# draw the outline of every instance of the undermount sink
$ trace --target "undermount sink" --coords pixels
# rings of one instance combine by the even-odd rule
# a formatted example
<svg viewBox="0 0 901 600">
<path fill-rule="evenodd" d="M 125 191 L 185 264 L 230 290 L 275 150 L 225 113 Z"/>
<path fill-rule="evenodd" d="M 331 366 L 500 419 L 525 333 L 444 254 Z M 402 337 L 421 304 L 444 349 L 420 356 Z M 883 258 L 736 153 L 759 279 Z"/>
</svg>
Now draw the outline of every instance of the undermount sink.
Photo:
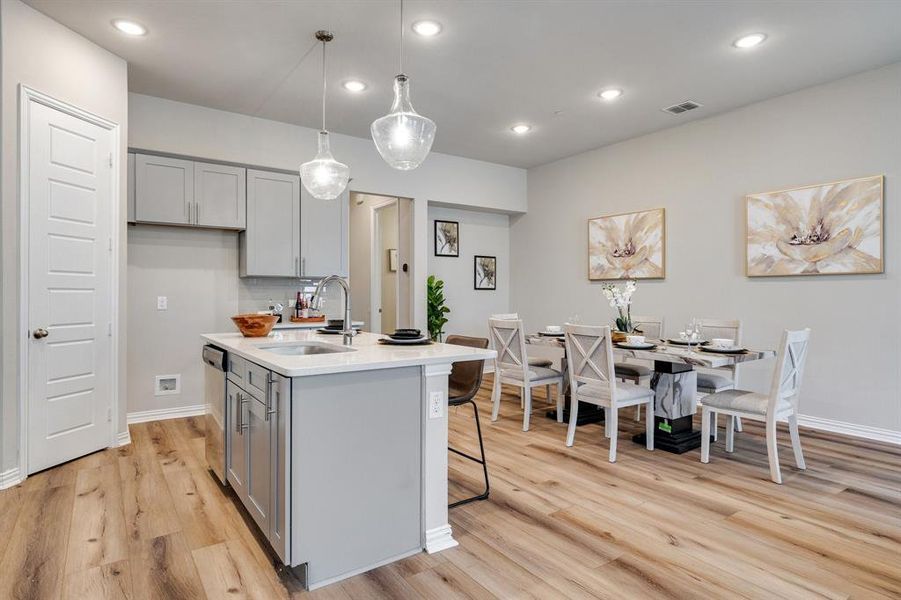
<svg viewBox="0 0 901 600">
<path fill-rule="evenodd" d="M 353 348 L 318 342 L 300 342 L 298 343 L 280 345 L 260 346 L 260 349 L 277 354 L 291 356 L 314 355 L 353 352 Z"/>
</svg>

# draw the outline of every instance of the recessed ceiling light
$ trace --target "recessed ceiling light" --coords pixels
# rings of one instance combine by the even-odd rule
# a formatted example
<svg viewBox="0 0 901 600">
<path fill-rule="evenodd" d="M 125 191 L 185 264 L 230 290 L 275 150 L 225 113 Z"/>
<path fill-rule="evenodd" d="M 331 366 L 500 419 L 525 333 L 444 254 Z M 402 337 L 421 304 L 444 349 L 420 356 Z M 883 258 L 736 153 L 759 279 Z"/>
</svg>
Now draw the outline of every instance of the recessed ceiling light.
<svg viewBox="0 0 901 600">
<path fill-rule="evenodd" d="M 527 124 L 518 124 L 511 127 L 511 130 L 515 133 L 521 135 L 528 133 L 531 129 L 531 126 Z"/>
<path fill-rule="evenodd" d="M 734 41 L 733 44 L 736 48 L 745 49 L 754 47 L 762 43 L 767 38 L 766 34 L 760 33 L 756 33 L 743 36 Z"/>
<path fill-rule="evenodd" d="M 343 87 L 348 91 L 357 93 L 365 90 L 368 86 L 364 82 L 357 80 L 348 80 L 343 83 Z"/>
<path fill-rule="evenodd" d="M 605 100 L 610 101 L 614 100 L 620 97 L 623 93 L 622 89 L 608 89 L 599 93 L 599 97 Z"/>
<path fill-rule="evenodd" d="M 112 25 L 119 31 L 130 36 L 142 36 L 147 34 L 147 28 L 139 23 L 124 19 L 116 19 L 112 21 Z"/>
<path fill-rule="evenodd" d="M 436 21 L 426 20 L 422 20 L 413 23 L 412 28 L 419 35 L 426 37 L 431 37 L 440 33 L 442 29 L 441 24 Z"/>
</svg>

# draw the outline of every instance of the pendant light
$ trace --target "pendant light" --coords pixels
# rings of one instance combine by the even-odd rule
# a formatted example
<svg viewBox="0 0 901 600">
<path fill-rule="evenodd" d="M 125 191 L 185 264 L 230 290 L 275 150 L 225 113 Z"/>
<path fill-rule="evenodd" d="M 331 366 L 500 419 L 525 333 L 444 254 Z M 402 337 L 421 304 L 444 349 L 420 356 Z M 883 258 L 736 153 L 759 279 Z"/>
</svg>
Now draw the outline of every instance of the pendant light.
<svg viewBox="0 0 901 600">
<path fill-rule="evenodd" d="M 300 165 L 300 175 L 302 183 L 314 198 L 322 200 L 331 200 L 337 198 L 345 189 L 349 180 L 349 167 L 335 160 L 330 151 L 329 142 L 329 134 L 326 128 L 325 112 L 326 108 L 326 68 L 325 49 L 326 43 L 333 40 L 333 34 L 327 31 L 321 30 L 315 33 L 316 39 L 322 42 L 322 127 L 318 135 L 318 153 L 314 159 Z"/>
<path fill-rule="evenodd" d="M 417 168 L 429 154 L 436 132 L 436 124 L 430 119 L 420 115 L 414 110 L 410 100 L 409 79 L 403 72 L 403 51 L 404 33 L 403 0 L 400 1 L 400 48 L 399 73 L 394 80 L 394 100 L 389 113 L 373 122 L 371 126 L 371 136 L 382 158 L 393 168 L 400 170 L 411 170 Z"/>
</svg>

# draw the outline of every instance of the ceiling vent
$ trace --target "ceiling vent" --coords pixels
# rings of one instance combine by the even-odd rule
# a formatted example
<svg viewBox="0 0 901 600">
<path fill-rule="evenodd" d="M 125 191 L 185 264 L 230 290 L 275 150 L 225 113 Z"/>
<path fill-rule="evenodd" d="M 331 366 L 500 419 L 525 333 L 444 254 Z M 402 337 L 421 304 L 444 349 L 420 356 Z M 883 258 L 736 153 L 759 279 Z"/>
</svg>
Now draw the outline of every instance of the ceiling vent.
<svg viewBox="0 0 901 600">
<path fill-rule="evenodd" d="M 662 109 L 662 110 L 673 115 L 678 115 L 682 113 L 696 109 L 702 106 L 700 103 L 689 100 L 685 101 Z"/>
</svg>

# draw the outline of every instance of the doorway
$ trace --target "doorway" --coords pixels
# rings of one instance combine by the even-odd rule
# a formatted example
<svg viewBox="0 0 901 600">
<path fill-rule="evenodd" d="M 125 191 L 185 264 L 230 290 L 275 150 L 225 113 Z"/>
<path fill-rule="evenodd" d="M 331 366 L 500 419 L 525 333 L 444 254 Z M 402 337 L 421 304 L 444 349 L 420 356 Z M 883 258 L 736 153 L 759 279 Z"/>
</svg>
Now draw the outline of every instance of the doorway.
<svg viewBox="0 0 901 600">
<path fill-rule="evenodd" d="M 20 343 L 22 366 L 22 465 L 27 475 L 112 445 L 116 356 L 113 332 L 116 287 L 115 260 L 115 219 L 118 214 L 118 126 L 24 87 L 21 92 L 22 128 L 20 155 L 22 169 L 20 199 L 22 214 L 21 312 L 28 334 Z"/>
<path fill-rule="evenodd" d="M 393 333 L 395 329 L 412 326 L 410 283 L 412 272 L 412 199 L 391 196 L 352 192 L 350 212 L 350 257 L 349 266 L 351 285 L 353 319 L 365 322 L 364 328 L 375 333 Z"/>
</svg>

